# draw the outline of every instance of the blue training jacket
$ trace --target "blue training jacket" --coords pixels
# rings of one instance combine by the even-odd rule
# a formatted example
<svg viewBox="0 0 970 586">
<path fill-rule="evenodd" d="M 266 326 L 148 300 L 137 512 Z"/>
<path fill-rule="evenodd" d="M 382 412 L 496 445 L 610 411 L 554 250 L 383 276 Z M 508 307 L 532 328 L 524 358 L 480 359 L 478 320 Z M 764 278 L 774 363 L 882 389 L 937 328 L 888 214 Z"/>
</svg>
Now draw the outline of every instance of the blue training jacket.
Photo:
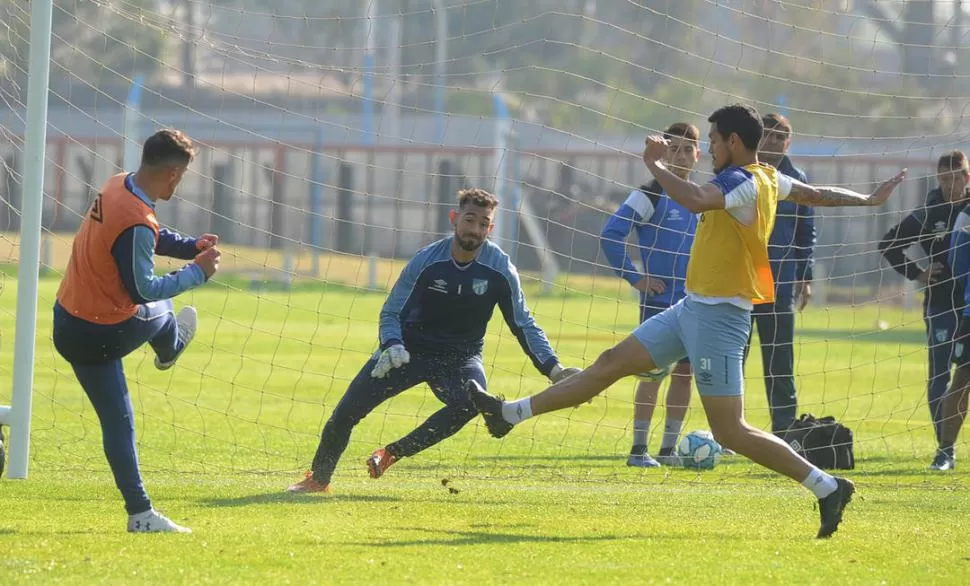
<svg viewBox="0 0 970 586">
<path fill-rule="evenodd" d="M 517 271 L 507 255 L 496 245 L 486 239 L 474 261 L 462 266 L 453 259 L 451 251 L 453 237 L 447 237 L 419 250 L 404 268 L 387 299 L 380 314 L 379 336 L 382 349 L 401 342 L 411 351 L 434 353 L 456 352 L 471 353 L 481 352 L 488 323 L 497 304 L 506 322 L 535 367 L 546 376 L 558 362 L 545 334 L 536 323 L 527 306 Z"/>
<path fill-rule="evenodd" d="M 201 267 L 193 263 L 165 275 L 155 275 L 155 255 L 192 261 L 199 252 L 195 239 L 164 228 L 159 229 L 157 243 L 153 230 L 145 225 L 135 225 L 119 235 L 111 249 L 121 280 L 134 303 L 141 304 L 172 298 L 204 283 L 207 279 Z M 134 196 L 139 198 L 154 210 L 155 204 L 133 181 L 134 174 L 129 174 L 125 179 L 125 185 Z"/>
<path fill-rule="evenodd" d="M 970 206 L 964 208 L 957 217 L 950 239 L 951 244 L 948 256 L 948 262 L 956 287 L 963 286 L 963 315 L 970 315 Z"/>
<path fill-rule="evenodd" d="M 781 199 L 778 203 L 775 225 L 768 244 L 769 259 L 776 285 L 776 305 L 790 305 L 794 300 L 794 284 L 803 281 L 811 282 L 813 278 L 814 252 L 816 241 L 816 233 L 813 208 Z M 804 172 L 794 166 L 788 156 L 784 156 L 778 167 L 779 172 L 807 184 L 807 178 Z"/>
<path fill-rule="evenodd" d="M 654 180 L 651 184 L 632 191 L 624 202 L 608 220 L 601 233 L 600 242 L 606 258 L 617 274 L 633 285 L 644 277 L 633 264 L 628 254 L 625 241 L 631 230 L 635 230 L 642 264 L 649 276 L 663 280 L 666 287 L 664 293 L 650 297 L 642 296 L 645 305 L 667 307 L 673 305 L 685 296 L 685 284 L 689 255 L 697 225 L 697 216 L 664 194 L 658 182 Z"/>
</svg>

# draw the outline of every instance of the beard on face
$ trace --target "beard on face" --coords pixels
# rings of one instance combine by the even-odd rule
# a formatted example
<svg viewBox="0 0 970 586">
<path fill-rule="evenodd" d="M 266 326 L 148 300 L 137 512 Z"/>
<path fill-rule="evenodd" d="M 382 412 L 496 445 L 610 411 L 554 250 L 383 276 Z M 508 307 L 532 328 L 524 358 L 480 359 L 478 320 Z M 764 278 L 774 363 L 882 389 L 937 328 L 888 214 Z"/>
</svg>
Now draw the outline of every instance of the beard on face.
<svg viewBox="0 0 970 586">
<path fill-rule="evenodd" d="M 455 239 L 459 246 L 464 250 L 470 252 L 475 250 L 481 246 L 482 241 L 473 236 L 461 237 L 456 231 Z"/>
<path fill-rule="evenodd" d="M 960 190 L 954 187 L 947 189 L 942 189 L 943 195 L 947 201 L 958 201 L 963 199 L 966 188 Z"/>
</svg>

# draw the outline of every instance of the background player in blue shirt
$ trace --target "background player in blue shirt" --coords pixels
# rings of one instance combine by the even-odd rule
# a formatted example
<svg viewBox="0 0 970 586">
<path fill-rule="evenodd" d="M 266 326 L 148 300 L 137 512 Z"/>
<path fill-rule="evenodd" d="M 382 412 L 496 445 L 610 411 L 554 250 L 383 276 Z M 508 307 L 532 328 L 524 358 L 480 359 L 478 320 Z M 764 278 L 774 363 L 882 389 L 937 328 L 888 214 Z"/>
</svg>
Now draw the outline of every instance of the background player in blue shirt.
<svg viewBox="0 0 970 586">
<path fill-rule="evenodd" d="M 483 189 L 460 190 L 458 208 L 450 213 L 455 233 L 420 250 L 404 268 L 381 311 L 379 329 L 380 348 L 356 375 L 325 425 L 311 469 L 304 480 L 289 487 L 289 492 L 329 492 L 332 474 L 349 441 L 354 426 L 381 403 L 424 381 L 445 405 L 409 434 L 375 451 L 366 461 L 371 478 L 379 478 L 397 459 L 412 456 L 454 434 L 477 414 L 463 383 L 472 379 L 484 387 L 487 383 L 481 354 L 487 326 L 496 304 L 533 365 L 554 383 L 580 371 L 576 368 L 562 368 L 543 331 L 536 324 L 527 307 L 516 269 L 502 250 L 486 239 L 494 227 L 493 218 L 499 200 Z"/>
<path fill-rule="evenodd" d="M 942 409 L 943 398 L 950 383 L 950 371 L 954 347 L 954 336 L 957 330 L 964 301 L 963 278 L 954 278 L 957 273 L 952 272 L 949 258 L 952 254 L 951 235 L 958 217 L 968 202 L 967 182 L 970 177 L 970 164 L 963 152 L 954 151 L 943 155 L 938 159 L 937 170 L 938 187 L 929 192 L 925 202 L 888 231 L 878 246 L 883 255 L 895 270 L 908 279 L 918 282 L 924 289 L 923 313 L 927 336 L 928 362 L 927 398 L 937 443 L 941 438 L 943 416 Z M 924 269 L 906 255 L 906 250 L 917 243 L 927 259 L 928 266 Z M 939 453 L 932 466 L 947 466 L 947 460 Z"/>
<path fill-rule="evenodd" d="M 816 235 L 813 208 L 786 200 L 779 200 L 774 227 L 768 243 L 769 260 L 775 284 L 775 303 L 755 305 L 752 314 L 752 331 L 757 328 L 761 349 L 765 387 L 770 412 L 772 432 L 781 435 L 796 421 L 797 403 L 794 373 L 794 336 L 795 324 L 794 309 L 803 310 L 811 296 Z M 792 126 L 781 114 L 771 113 L 763 116 L 764 133 L 759 148 L 759 161 L 773 166 L 783 174 L 804 183 L 808 182 L 805 173 L 793 165 L 787 154 L 791 142 Z M 750 335 L 745 357 L 750 348 Z"/>
<path fill-rule="evenodd" d="M 947 262 L 957 289 L 962 290 L 963 300 L 958 305 L 963 307 L 959 325 L 953 338 L 952 362 L 956 366 L 949 389 L 943 396 L 937 453 L 930 467 L 934 470 L 946 471 L 955 469 L 955 444 L 967 414 L 967 401 L 970 388 L 970 206 L 964 206 L 958 215 L 953 228 Z M 965 155 L 955 160 L 951 160 L 949 165 L 965 188 L 970 177 L 970 166 Z M 937 273 L 933 277 L 944 276 Z"/>
<path fill-rule="evenodd" d="M 685 298 L 685 283 L 689 254 L 697 224 L 697 216 L 665 195 L 657 182 L 647 185 L 632 191 L 624 202 L 608 220 L 601 233 L 600 243 L 607 259 L 619 276 L 640 292 L 639 319 L 640 324 Z M 642 380 L 638 386 L 634 404 L 633 443 L 626 465 L 641 467 L 656 467 L 662 464 L 678 464 L 674 451 L 690 399 L 691 371 L 689 360 L 684 357 L 673 371 L 666 399 L 666 420 L 658 458 L 654 459 L 648 452 L 650 426 L 659 393 L 660 381 Z M 669 168 L 682 179 L 687 180 L 699 157 L 699 130 L 692 125 L 678 121 L 664 130 L 664 137 L 671 142 L 664 159 Z M 644 273 L 636 269 L 627 253 L 626 240 L 631 230 L 635 230 Z"/>
</svg>

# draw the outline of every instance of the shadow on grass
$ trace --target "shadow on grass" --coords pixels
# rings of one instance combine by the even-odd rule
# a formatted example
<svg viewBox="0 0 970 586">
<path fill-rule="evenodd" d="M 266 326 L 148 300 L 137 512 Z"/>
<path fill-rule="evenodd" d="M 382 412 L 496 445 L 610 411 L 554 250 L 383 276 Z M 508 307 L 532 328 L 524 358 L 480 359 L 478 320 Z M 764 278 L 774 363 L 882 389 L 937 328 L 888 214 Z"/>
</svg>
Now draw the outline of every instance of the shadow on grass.
<svg viewBox="0 0 970 586">
<path fill-rule="evenodd" d="M 497 544 L 532 543 L 569 543 L 615 541 L 647 538 L 641 535 L 611 535 L 570 536 L 504 533 L 481 531 L 437 530 L 418 528 L 412 528 L 411 531 L 430 534 L 429 538 L 420 538 L 396 540 L 385 540 L 355 543 L 351 545 L 370 547 L 398 547 L 421 546 L 459 546 Z"/>
<path fill-rule="evenodd" d="M 894 477 L 905 478 L 911 482 L 915 476 L 923 481 L 919 484 L 909 485 L 900 485 L 901 489 L 907 486 L 914 488 L 920 488 L 924 486 L 947 486 L 953 488 L 966 488 L 965 482 L 970 479 L 952 475 L 946 472 L 938 472 L 920 468 L 890 468 L 875 470 L 857 469 L 853 471 L 845 471 L 845 475 L 853 479 L 863 480 L 868 477 Z M 840 475 L 844 474 L 840 471 Z"/>
<path fill-rule="evenodd" d="M 58 536 L 84 536 L 103 535 L 116 532 L 118 527 L 109 527 L 105 529 L 70 529 L 60 530 L 56 528 L 44 529 L 30 529 L 22 530 L 6 528 L 0 530 L 0 535 L 17 535 L 22 537 L 27 536 L 45 537 Z M 124 531 L 123 525 L 121 531 Z"/>
<path fill-rule="evenodd" d="M 504 454 L 490 455 L 486 454 L 484 455 L 476 455 L 473 460 L 480 461 L 555 461 L 578 462 L 584 461 L 599 462 L 625 462 L 627 455 L 590 455 L 586 454 L 564 455 L 528 454 L 523 455 L 511 454 Z"/>
<path fill-rule="evenodd" d="M 397 497 L 382 495 L 348 494 L 325 495 L 303 494 L 294 494 L 281 491 L 276 491 L 269 493 L 247 495 L 243 496 L 212 499 L 201 499 L 197 501 L 207 506 L 222 507 L 234 507 L 265 504 L 289 504 L 293 503 L 310 504 L 329 502 L 356 502 L 360 503 L 371 502 L 398 502 L 403 500 Z"/>
</svg>

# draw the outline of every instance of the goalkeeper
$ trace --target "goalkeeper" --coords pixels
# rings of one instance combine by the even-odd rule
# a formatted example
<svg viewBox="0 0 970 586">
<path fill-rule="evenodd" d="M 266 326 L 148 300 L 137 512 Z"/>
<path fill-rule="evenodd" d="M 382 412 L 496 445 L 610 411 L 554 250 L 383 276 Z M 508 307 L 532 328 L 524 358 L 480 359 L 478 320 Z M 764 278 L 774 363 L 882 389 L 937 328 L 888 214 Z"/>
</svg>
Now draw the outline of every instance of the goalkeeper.
<svg viewBox="0 0 970 586">
<path fill-rule="evenodd" d="M 493 221 L 498 199 L 483 189 L 467 189 L 459 192 L 458 209 L 449 212 L 455 233 L 420 250 L 403 269 L 380 313 L 379 334 L 380 348 L 357 374 L 325 424 L 311 470 L 303 480 L 289 487 L 289 492 L 329 492 L 332 474 L 349 441 L 353 427 L 381 403 L 424 381 L 444 406 L 408 435 L 374 452 L 366 461 L 370 477 L 379 478 L 395 461 L 415 455 L 460 431 L 477 413 L 463 384 L 472 379 L 484 388 L 486 381 L 482 358 L 484 334 L 497 304 L 510 328 L 535 367 L 555 383 L 580 370 L 561 367 L 543 331 L 536 324 L 527 307 L 516 269 L 502 249 L 486 239 L 494 227 Z"/>
</svg>

